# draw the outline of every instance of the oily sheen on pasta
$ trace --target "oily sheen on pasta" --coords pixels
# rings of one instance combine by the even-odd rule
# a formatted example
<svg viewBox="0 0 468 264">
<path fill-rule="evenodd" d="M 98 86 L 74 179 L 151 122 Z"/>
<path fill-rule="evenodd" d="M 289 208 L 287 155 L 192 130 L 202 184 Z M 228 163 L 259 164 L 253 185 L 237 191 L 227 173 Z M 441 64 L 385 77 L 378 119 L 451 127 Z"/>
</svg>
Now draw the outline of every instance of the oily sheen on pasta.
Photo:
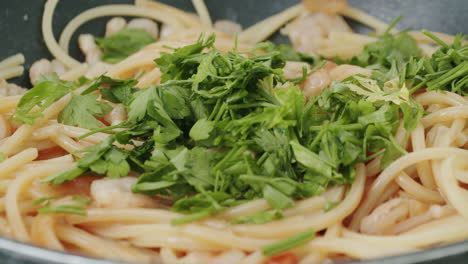
<svg viewBox="0 0 468 264">
<path fill-rule="evenodd" d="M 41 25 L 45 43 L 55 60 L 38 61 L 29 71 L 34 88 L 29 91 L 6 81 L 23 73 L 24 55 L 17 54 L 0 62 L 0 236 L 64 252 L 133 263 L 240 263 L 244 264 L 301 263 L 336 263 L 404 254 L 468 239 L 468 163 L 468 46 L 462 35 L 454 36 L 433 32 L 399 32 L 395 27 L 347 5 L 346 1 L 305 1 L 243 30 L 234 21 L 212 21 L 204 1 L 192 0 L 197 15 L 155 1 L 136 0 L 134 5 L 109 5 L 92 8 L 72 19 L 58 40 L 52 34 L 53 14 L 59 0 L 47 0 Z M 79 62 L 67 53 L 71 37 L 81 25 L 93 19 L 111 15 L 105 37 L 86 35 L 80 36 L 80 48 L 86 57 L 86 62 Z M 375 37 L 354 33 L 342 16 L 359 21 L 377 32 Z M 292 46 L 262 42 L 279 29 L 290 38 Z M 129 22 L 117 16 L 140 17 Z"/>
</svg>

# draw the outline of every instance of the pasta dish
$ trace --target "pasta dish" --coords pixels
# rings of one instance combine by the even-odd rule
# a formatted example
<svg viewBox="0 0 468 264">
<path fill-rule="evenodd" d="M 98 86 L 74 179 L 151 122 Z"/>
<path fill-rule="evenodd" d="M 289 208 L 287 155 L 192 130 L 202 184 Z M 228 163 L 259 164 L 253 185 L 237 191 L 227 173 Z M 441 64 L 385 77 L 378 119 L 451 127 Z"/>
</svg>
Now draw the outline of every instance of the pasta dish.
<svg viewBox="0 0 468 264">
<path fill-rule="evenodd" d="M 60 0 L 47 0 L 42 19 L 42 33 L 53 60 L 41 59 L 28 69 L 32 88 L 27 89 L 7 81 L 24 73 L 24 55 L 18 54 L 0 61 L 0 236 L 63 252 L 132 263 L 156 263 L 322 264 L 371 259 L 419 251 L 468 239 L 468 44 L 463 33 L 454 36 L 438 32 L 398 30 L 398 17 L 391 25 L 348 5 L 345 0 L 306 0 L 245 29 L 233 20 L 213 21 L 203 0 L 192 0 L 196 15 L 153 0 L 136 0 L 134 5 L 102 5 L 85 11 L 69 21 L 58 39 L 52 33 L 54 12 Z M 86 59 L 82 62 L 70 56 L 68 49 L 73 35 L 81 25 L 100 17 L 109 17 L 104 36 L 79 35 L 78 44 Z M 371 27 L 373 33 L 364 35 L 353 32 L 344 17 Z M 289 38 L 291 45 L 271 43 L 268 39 L 277 31 Z"/>
</svg>

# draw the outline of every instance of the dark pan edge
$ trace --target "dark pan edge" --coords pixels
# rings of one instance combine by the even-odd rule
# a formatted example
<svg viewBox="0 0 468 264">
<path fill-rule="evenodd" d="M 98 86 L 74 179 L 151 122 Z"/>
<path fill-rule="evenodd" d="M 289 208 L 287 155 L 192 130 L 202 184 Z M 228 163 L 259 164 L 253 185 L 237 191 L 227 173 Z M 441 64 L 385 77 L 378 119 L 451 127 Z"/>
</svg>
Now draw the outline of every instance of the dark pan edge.
<svg viewBox="0 0 468 264">
<path fill-rule="evenodd" d="M 0 263 L 5 264 L 14 264 L 18 263 L 27 264 L 41 263 L 56 264 L 61 264 L 65 263 L 70 264 L 117 264 L 122 262 L 103 260 L 66 253 L 42 248 L 16 241 L 4 238 L 0 238 L 0 247 L 3 251 L 0 251 Z M 419 264 L 425 263 L 442 264 L 450 263 L 454 264 L 459 263 L 460 259 L 468 259 L 468 241 L 464 241 L 449 245 L 428 250 L 421 251 L 408 254 L 377 259 L 365 261 L 348 263 L 349 264 Z"/>
<path fill-rule="evenodd" d="M 0 263 L 5 264 L 15 264 L 19 263 L 26 264 L 42 263 L 53 264 L 93 264 L 113 264 L 122 263 L 124 262 L 119 262 L 104 260 L 100 260 L 88 257 L 81 256 L 42 248 L 16 241 L 4 238 L 0 238 Z"/>
</svg>

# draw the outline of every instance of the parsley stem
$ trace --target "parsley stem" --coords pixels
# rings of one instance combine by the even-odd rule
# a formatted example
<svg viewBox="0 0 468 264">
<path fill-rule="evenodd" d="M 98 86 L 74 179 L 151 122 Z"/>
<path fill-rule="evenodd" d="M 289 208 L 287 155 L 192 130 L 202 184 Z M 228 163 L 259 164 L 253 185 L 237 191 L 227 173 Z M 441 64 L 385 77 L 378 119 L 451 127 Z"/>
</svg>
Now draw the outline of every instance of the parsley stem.
<svg viewBox="0 0 468 264">
<path fill-rule="evenodd" d="M 368 161 L 373 159 L 380 155 L 381 155 L 386 152 L 386 149 L 383 149 L 367 157 L 365 161 Z"/>
<path fill-rule="evenodd" d="M 303 75 L 300 77 L 295 78 L 286 80 L 294 83 L 297 85 L 303 83 L 306 78 L 318 71 L 324 67 L 327 61 L 326 60 L 322 60 L 321 63 L 311 70 L 312 71 L 307 72 L 307 69 L 304 65 L 303 70 Z"/>
<path fill-rule="evenodd" d="M 424 60 L 424 62 L 423 63 L 426 70 L 429 74 L 435 73 L 435 71 L 432 65 L 431 64 L 430 60 Z"/>
<path fill-rule="evenodd" d="M 309 241 L 314 238 L 315 238 L 315 231 L 313 230 L 307 230 L 305 231 L 300 233 L 287 239 L 279 241 L 269 245 L 262 247 L 262 251 L 264 255 L 268 256 L 272 256 L 305 243 Z"/>
<path fill-rule="evenodd" d="M 172 225 L 181 225 L 192 222 L 209 217 L 213 212 L 213 210 L 206 210 L 188 215 L 174 219 L 171 222 Z"/>
<path fill-rule="evenodd" d="M 213 172 L 214 171 L 220 170 L 224 164 L 232 158 L 230 157 L 236 156 L 240 153 L 243 153 L 246 149 L 247 151 L 247 146 L 242 146 L 235 148 L 231 149 L 227 155 L 213 168 Z"/>
<path fill-rule="evenodd" d="M 275 105 L 268 103 L 262 102 L 258 102 L 260 103 L 254 103 L 246 104 L 248 103 L 232 105 L 228 106 L 228 109 L 233 110 L 249 108 L 260 107 L 274 107 Z"/>
<path fill-rule="evenodd" d="M 87 215 L 86 209 L 82 206 L 74 205 L 61 205 L 56 207 L 52 207 L 49 205 L 47 205 L 37 211 L 41 214 L 50 213 L 64 213 L 75 214 L 85 216 Z"/>
<path fill-rule="evenodd" d="M 269 178 L 262 176 L 251 175 L 243 174 L 245 175 L 240 175 L 239 178 L 241 180 L 247 181 L 264 182 L 269 183 L 271 182 L 270 178 Z"/>
<path fill-rule="evenodd" d="M 427 36 L 432 39 L 440 45 L 445 48 L 449 48 L 449 46 L 443 41 L 435 35 L 432 33 L 426 30 L 422 30 L 422 33 L 426 35 Z"/>
<path fill-rule="evenodd" d="M 264 152 L 266 153 L 263 153 L 257 161 L 257 165 L 260 166 L 267 160 L 270 155 L 268 152 Z"/>
<path fill-rule="evenodd" d="M 216 116 L 215 117 L 213 121 L 215 121 L 215 122 L 220 120 L 224 114 L 227 107 L 227 104 L 223 104 L 220 109 Z"/>
<path fill-rule="evenodd" d="M 408 92 L 411 94 L 412 94 L 418 90 L 427 83 L 427 80 L 425 80 L 423 81 L 414 87 Z"/>
<path fill-rule="evenodd" d="M 310 145 L 309 144 L 309 149 L 313 149 L 320 141 L 327 129 L 325 129 L 327 128 L 322 126 L 322 128 L 319 133 L 314 139 Z"/>
<path fill-rule="evenodd" d="M 428 86 L 432 91 L 432 89 L 436 89 L 440 87 L 461 76 L 465 75 L 468 71 L 468 61 L 465 61 L 449 71 L 437 79 L 432 81 L 428 82 Z"/>
<path fill-rule="evenodd" d="M 130 124 L 126 123 L 123 123 L 113 126 L 104 127 L 104 128 L 95 129 L 89 132 L 78 137 L 80 140 L 95 134 L 98 133 L 105 132 L 110 133 L 114 133 L 116 132 L 112 131 L 113 129 L 120 128 L 128 128 Z"/>
<path fill-rule="evenodd" d="M 402 18 L 402 16 L 398 16 L 397 18 L 393 20 L 393 21 L 389 26 L 384 33 L 384 35 L 388 34 Z"/>
<path fill-rule="evenodd" d="M 221 105 L 222 102 L 219 98 L 216 102 L 216 103 L 210 115 L 207 120 L 208 120 L 212 121 L 215 117 L 217 112 L 219 112 L 219 109 Z"/>
<path fill-rule="evenodd" d="M 327 128 L 339 130 L 359 130 L 363 128 L 363 125 L 358 123 L 354 123 L 356 124 L 349 124 L 343 125 L 331 124 L 327 125 Z M 322 131 L 324 128 L 324 126 L 312 126 L 308 128 L 312 131 Z"/>
<path fill-rule="evenodd" d="M 389 139 L 390 141 L 394 146 L 397 150 L 403 154 L 407 154 L 408 152 L 398 143 L 394 137 L 395 136 L 390 136 Z"/>
</svg>

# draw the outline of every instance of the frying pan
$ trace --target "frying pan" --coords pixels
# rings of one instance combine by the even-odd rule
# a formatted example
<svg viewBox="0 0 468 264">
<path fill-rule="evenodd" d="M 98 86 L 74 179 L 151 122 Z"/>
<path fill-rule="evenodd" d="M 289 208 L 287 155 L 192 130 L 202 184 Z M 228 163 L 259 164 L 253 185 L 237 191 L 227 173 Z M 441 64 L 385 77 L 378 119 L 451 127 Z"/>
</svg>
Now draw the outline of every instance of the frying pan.
<svg viewBox="0 0 468 264">
<path fill-rule="evenodd" d="M 360 8 L 389 23 L 396 17 L 401 15 L 405 18 L 397 25 L 401 29 L 411 28 L 416 29 L 425 29 L 453 34 L 461 32 L 468 33 L 468 0 L 462 0 L 367 0 L 348 0 L 352 6 Z M 0 59 L 21 52 L 26 56 L 26 69 L 35 61 L 41 58 L 51 58 L 43 42 L 40 28 L 42 12 L 45 1 L 35 0 L 0 0 L 0 31 L 2 37 L 0 43 Z M 257 22 L 298 2 L 298 0 L 206 0 L 207 5 L 214 20 L 225 18 L 240 22 L 245 27 Z M 115 262 L 94 259 L 43 249 L 7 239 L 0 238 L 0 263 L 5 264 L 115 264 Z M 365 264 L 468 264 L 468 241 L 410 254 L 358 263 Z M 134 2 L 130 0 L 62 0 L 57 9 L 54 19 L 54 25 L 56 38 L 65 24 L 80 12 L 95 6 L 105 4 L 124 4 Z M 81 27 L 78 33 L 91 33 L 102 37 L 107 17 L 96 20 Z M 193 11 L 190 0 L 162 0 L 164 2 L 189 11 Z M 76 44 L 77 33 L 71 43 L 71 52 L 77 58 L 83 61 Z M 16 83 L 26 87 L 30 86 L 27 75 L 12 80 Z M 349 21 L 354 29 L 360 32 L 367 32 L 363 26 Z M 287 42 L 285 38 L 276 33 L 271 39 L 276 42 Z"/>
</svg>

